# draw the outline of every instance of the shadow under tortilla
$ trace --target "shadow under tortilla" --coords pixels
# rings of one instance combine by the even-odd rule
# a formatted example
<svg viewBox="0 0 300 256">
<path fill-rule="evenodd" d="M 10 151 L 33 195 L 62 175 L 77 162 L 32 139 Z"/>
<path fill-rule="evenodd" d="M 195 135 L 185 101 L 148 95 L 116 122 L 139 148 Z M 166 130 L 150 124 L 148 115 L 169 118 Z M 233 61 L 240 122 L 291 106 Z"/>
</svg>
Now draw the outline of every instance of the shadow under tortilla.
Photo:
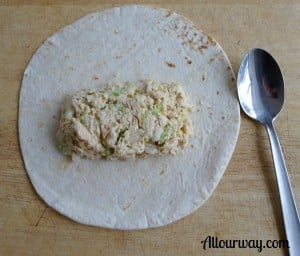
<svg viewBox="0 0 300 256">
<path fill-rule="evenodd" d="M 278 187 L 276 180 L 275 172 L 272 158 L 271 149 L 265 128 L 260 124 L 256 122 L 256 139 L 257 143 L 256 144 L 260 162 L 262 167 L 263 172 L 262 173 L 269 192 L 272 207 L 279 237 L 278 240 L 286 240 L 286 238 L 282 213 L 279 194 Z M 282 248 L 284 255 L 288 255 L 288 248 Z M 265 137 L 268 140 L 264 140 Z M 273 239 L 272 237 L 267 239 Z"/>
</svg>

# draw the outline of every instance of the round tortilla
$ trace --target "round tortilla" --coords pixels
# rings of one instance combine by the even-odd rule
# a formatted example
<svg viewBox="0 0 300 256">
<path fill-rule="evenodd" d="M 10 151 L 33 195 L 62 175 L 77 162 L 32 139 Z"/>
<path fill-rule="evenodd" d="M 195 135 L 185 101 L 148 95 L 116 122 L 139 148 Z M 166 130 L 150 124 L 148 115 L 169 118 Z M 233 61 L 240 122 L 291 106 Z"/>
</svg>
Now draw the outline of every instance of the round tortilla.
<svg viewBox="0 0 300 256">
<path fill-rule="evenodd" d="M 223 174 L 233 153 L 239 131 L 240 119 L 239 105 L 236 96 L 234 73 L 226 55 L 217 42 L 199 30 L 189 21 L 183 17 L 167 10 L 134 5 L 115 8 L 88 15 L 65 27 L 47 39 L 34 55 L 25 70 L 20 94 L 19 115 L 19 138 L 25 166 L 34 188 L 45 202 L 62 214 L 80 223 L 117 229 L 141 229 L 162 226 L 175 221 L 191 213 L 204 203 L 215 189 Z M 72 161 L 63 156 L 57 149 L 56 133 L 59 121 L 59 111 L 66 95 L 87 88 L 98 88 L 108 83 L 135 81 L 143 79 L 178 82 L 182 85 L 189 96 L 190 103 L 196 107 L 191 116 L 194 128 L 194 133 L 183 155 L 142 158 L 128 161 L 119 161 L 76 159 Z"/>
</svg>

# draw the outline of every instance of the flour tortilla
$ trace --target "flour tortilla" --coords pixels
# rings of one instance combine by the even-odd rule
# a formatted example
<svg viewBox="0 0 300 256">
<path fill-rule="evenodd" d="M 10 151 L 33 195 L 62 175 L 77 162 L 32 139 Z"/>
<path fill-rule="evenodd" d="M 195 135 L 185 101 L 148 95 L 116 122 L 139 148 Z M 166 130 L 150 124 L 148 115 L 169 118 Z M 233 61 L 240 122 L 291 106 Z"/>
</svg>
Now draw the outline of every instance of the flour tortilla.
<svg viewBox="0 0 300 256">
<path fill-rule="evenodd" d="M 90 225 L 119 229 L 141 229 L 162 226 L 175 221 L 193 212 L 206 201 L 216 187 L 222 176 L 233 153 L 238 134 L 240 122 L 239 108 L 234 85 L 234 74 L 225 53 L 214 39 L 205 35 L 189 21 L 183 17 L 167 10 L 134 5 L 111 9 L 88 15 L 65 27 L 47 39 L 34 55 L 25 70 L 20 94 L 19 115 L 19 135 L 21 148 L 27 172 L 36 191 L 46 203 L 62 214 L 78 222 Z M 56 133 L 59 121 L 59 110 L 66 95 L 87 88 L 98 88 L 108 83 L 131 81 L 137 81 L 143 79 L 178 82 L 183 86 L 195 108 L 192 118 L 194 129 L 194 135 L 183 155 L 154 157 L 129 161 L 89 160 L 83 159 L 69 160 L 57 150 Z"/>
</svg>

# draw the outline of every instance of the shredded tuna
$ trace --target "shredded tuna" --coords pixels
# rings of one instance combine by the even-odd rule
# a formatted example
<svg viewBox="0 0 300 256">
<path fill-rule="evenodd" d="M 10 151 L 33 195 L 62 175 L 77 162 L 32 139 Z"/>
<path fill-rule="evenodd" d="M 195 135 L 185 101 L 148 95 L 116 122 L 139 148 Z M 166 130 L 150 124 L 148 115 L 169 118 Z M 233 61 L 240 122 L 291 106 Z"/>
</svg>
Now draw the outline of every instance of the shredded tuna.
<svg viewBox="0 0 300 256">
<path fill-rule="evenodd" d="M 171 154 L 179 154 L 185 147 L 192 130 L 189 114 L 191 108 L 188 104 L 186 94 L 183 89 L 179 84 L 163 82 L 159 83 L 149 80 L 145 81 L 140 81 L 136 84 L 131 83 L 108 85 L 100 89 L 88 90 L 82 90 L 72 95 L 67 96 L 61 112 L 60 126 L 57 135 L 59 143 L 59 149 L 66 155 L 71 155 L 76 154 L 83 157 L 92 158 L 100 158 L 121 159 L 132 158 L 137 156 Z"/>
</svg>

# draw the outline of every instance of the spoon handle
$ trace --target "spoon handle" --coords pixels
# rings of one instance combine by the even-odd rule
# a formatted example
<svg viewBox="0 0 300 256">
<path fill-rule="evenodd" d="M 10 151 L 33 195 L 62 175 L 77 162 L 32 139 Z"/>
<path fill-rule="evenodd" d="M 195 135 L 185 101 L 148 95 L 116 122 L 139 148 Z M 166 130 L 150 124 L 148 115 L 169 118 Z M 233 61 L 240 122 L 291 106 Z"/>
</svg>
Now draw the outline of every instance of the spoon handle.
<svg viewBox="0 0 300 256">
<path fill-rule="evenodd" d="M 287 239 L 289 243 L 289 250 L 290 256 L 295 256 L 300 255 L 300 225 L 299 216 L 290 183 L 282 151 L 275 129 L 272 122 L 265 124 L 265 125 L 270 141 L 275 169 L 278 185 L 279 192 L 284 223 L 286 235 Z"/>
</svg>

